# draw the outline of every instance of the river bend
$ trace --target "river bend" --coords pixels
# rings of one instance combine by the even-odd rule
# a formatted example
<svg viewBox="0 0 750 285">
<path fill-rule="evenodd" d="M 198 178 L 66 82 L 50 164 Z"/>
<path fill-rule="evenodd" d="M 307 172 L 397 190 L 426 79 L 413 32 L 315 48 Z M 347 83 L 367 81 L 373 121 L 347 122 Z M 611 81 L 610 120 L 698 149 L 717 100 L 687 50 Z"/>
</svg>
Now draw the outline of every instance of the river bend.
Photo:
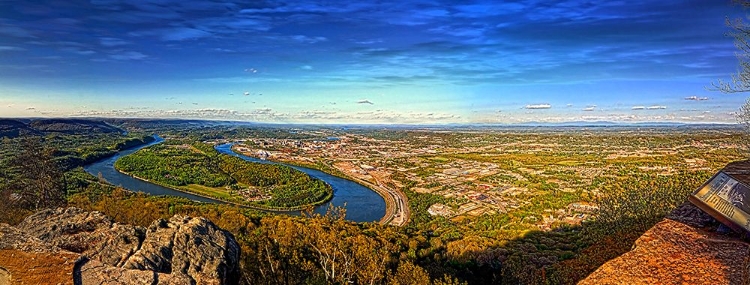
<svg viewBox="0 0 750 285">
<path fill-rule="evenodd" d="M 368 188 L 353 181 L 335 176 L 310 168 L 288 165 L 313 177 L 324 181 L 330 185 L 334 191 L 332 199 L 328 202 L 318 206 L 313 210 L 317 213 L 324 214 L 329 206 L 346 207 L 346 220 L 358 222 L 376 222 L 384 216 L 386 207 L 384 199 L 375 192 Z M 156 136 L 156 141 L 145 145 L 122 151 L 113 156 L 88 165 L 84 167 L 85 171 L 95 176 L 100 176 L 108 182 L 132 191 L 137 191 L 155 195 L 167 195 L 183 197 L 200 202 L 221 203 L 221 201 L 194 195 L 161 186 L 126 175 L 117 171 L 114 167 L 115 161 L 121 157 L 132 153 L 140 149 L 163 142 L 162 138 Z M 216 150 L 223 154 L 236 156 L 247 161 L 263 163 L 285 164 L 263 160 L 235 153 L 231 149 L 232 143 L 215 146 Z M 299 211 L 281 212 L 282 213 L 298 215 Z"/>
</svg>

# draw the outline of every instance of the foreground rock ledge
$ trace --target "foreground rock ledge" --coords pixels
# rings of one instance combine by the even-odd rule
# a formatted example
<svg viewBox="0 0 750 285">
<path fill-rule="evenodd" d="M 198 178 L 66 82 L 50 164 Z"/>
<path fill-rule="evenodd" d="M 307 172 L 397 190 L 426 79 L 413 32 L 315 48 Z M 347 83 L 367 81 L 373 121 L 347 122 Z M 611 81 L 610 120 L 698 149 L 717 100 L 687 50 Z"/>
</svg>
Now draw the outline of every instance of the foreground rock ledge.
<svg viewBox="0 0 750 285">
<path fill-rule="evenodd" d="M 205 219 L 176 215 L 169 220 L 156 220 L 147 228 L 118 224 L 99 212 L 88 212 L 75 208 L 40 211 L 27 218 L 15 228 L 5 224 L 0 224 L 0 284 L 236 284 L 239 272 L 239 247 L 233 236 Z"/>
<path fill-rule="evenodd" d="M 750 284 L 750 244 L 742 240 L 736 233 L 716 233 L 717 222 L 691 204 L 683 204 L 668 217 L 651 228 L 636 241 L 632 250 L 606 263 L 578 284 L 595 284 Z"/>
</svg>

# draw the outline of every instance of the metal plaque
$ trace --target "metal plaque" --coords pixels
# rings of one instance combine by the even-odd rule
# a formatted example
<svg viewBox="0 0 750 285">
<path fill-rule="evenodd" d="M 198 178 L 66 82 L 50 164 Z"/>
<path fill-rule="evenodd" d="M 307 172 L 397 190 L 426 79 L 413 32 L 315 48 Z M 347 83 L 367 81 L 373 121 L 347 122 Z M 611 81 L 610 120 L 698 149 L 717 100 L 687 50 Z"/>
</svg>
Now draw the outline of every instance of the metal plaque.
<svg viewBox="0 0 750 285">
<path fill-rule="evenodd" d="M 745 181 L 738 181 L 733 174 L 737 173 L 736 168 L 745 164 L 750 165 L 750 162 L 742 162 L 728 165 L 726 168 L 719 172 L 689 197 L 689 201 L 724 224 L 738 231 L 750 232 L 750 188 Z M 739 175 L 740 179 L 745 178 L 746 175 Z"/>
</svg>

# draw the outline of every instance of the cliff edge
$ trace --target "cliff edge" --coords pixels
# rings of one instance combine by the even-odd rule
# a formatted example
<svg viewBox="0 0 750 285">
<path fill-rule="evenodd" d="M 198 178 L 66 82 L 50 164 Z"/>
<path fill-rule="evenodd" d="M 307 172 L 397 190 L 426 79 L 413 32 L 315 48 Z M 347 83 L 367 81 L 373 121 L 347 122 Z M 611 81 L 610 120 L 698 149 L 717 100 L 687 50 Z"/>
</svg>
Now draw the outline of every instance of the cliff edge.
<svg viewBox="0 0 750 285">
<path fill-rule="evenodd" d="M 0 223 L 0 284 L 233 284 L 238 282 L 240 248 L 233 236 L 206 219 L 175 215 L 170 220 L 156 220 L 147 228 L 115 223 L 100 212 L 89 212 L 74 208 L 39 211 L 15 227 Z"/>
<path fill-rule="evenodd" d="M 584 285 L 596 284 L 750 284 L 750 245 L 743 236 L 720 227 L 717 221 L 690 203 L 685 203 L 676 209 L 666 218 L 644 233 L 635 243 L 632 250 L 606 263 L 578 284 Z"/>
</svg>

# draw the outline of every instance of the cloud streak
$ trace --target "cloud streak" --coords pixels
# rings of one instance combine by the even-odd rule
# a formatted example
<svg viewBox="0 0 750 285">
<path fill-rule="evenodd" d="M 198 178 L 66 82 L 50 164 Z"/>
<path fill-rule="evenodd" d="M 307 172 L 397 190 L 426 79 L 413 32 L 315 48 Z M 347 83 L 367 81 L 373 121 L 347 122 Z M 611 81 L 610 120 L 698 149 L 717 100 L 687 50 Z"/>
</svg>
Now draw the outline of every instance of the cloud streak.
<svg viewBox="0 0 750 285">
<path fill-rule="evenodd" d="M 534 110 L 543 109 L 551 109 L 552 106 L 549 104 L 530 104 L 523 107 L 526 109 Z"/>
</svg>

